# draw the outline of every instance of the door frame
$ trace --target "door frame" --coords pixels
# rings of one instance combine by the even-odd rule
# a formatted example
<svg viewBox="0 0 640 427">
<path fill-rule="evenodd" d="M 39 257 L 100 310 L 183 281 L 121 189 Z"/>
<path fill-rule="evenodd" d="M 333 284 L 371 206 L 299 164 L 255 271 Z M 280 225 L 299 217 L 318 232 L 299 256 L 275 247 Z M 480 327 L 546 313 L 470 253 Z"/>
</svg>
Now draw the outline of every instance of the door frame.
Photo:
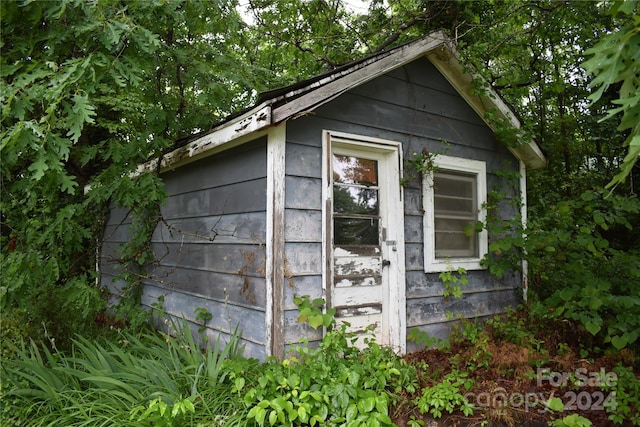
<svg viewBox="0 0 640 427">
<path fill-rule="evenodd" d="M 406 353 L 406 292 L 405 269 L 404 224 L 403 188 L 401 184 L 403 159 L 401 142 L 335 131 L 323 130 L 322 145 L 322 252 L 323 260 L 322 265 L 323 291 L 326 301 L 326 307 L 332 307 L 333 265 L 332 195 L 331 164 L 333 146 L 350 147 L 360 151 L 370 151 L 387 156 L 386 168 L 392 179 L 387 178 L 384 184 L 389 220 L 386 229 L 387 240 L 380 245 L 395 241 L 395 250 L 388 250 L 391 263 L 387 269 L 388 291 L 383 306 L 383 315 L 388 317 L 388 342 L 383 343 L 401 354 Z"/>
</svg>

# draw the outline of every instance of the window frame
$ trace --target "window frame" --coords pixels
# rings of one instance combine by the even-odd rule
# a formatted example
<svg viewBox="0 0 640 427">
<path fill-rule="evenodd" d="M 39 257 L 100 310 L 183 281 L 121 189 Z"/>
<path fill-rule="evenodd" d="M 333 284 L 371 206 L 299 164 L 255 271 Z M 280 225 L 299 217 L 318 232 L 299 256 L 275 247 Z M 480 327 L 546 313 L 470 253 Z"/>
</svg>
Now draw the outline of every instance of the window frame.
<svg viewBox="0 0 640 427">
<path fill-rule="evenodd" d="M 452 268 L 455 270 L 461 267 L 467 270 L 477 270 L 486 269 L 480 263 L 488 251 L 488 234 L 485 228 L 477 234 L 478 242 L 478 257 L 466 257 L 435 258 L 435 209 L 434 172 L 447 171 L 474 175 L 476 179 L 477 205 L 477 221 L 485 222 L 486 218 L 487 179 L 486 170 L 486 163 L 482 161 L 441 155 L 437 155 L 433 160 L 431 166 L 423 175 L 422 185 L 423 189 L 423 206 L 424 214 L 423 218 L 424 236 L 424 269 L 426 273 L 447 271 Z"/>
</svg>

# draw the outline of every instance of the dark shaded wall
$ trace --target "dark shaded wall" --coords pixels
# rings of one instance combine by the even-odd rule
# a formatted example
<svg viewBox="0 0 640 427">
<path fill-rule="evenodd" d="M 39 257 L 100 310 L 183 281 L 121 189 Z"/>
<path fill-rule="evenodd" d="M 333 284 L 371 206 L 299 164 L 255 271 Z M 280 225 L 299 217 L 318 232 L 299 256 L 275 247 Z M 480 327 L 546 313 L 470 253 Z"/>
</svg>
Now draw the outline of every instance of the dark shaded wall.
<svg viewBox="0 0 640 427">
<path fill-rule="evenodd" d="M 162 299 L 165 313 L 190 319 L 194 331 L 201 326 L 197 311 L 211 313 L 206 332 L 211 342 L 220 335 L 225 341 L 237 326 L 241 330 L 247 356 L 263 357 L 265 341 L 265 272 L 266 200 L 266 137 L 162 174 L 168 194 L 167 202 L 161 209 L 162 217 L 153 234 L 151 242 L 156 261 L 145 269 L 143 305 L 148 307 Z M 128 217 L 122 224 L 125 212 L 114 210 L 108 225 L 103 250 L 103 282 L 115 290 L 122 286 L 122 282 L 111 283 L 118 266 L 108 260 L 117 244 L 126 241 Z"/>
</svg>

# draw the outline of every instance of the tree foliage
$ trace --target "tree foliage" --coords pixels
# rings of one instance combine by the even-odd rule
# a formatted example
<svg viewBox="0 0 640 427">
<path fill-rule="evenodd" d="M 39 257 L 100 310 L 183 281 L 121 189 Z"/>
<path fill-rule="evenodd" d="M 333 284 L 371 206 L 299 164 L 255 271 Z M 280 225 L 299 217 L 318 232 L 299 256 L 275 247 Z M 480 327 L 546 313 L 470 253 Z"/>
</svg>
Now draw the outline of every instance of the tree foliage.
<svg viewBox="0 0 640 427">
<path fill-rule="evenodd" d="M 93 272 L 109 204 L 130 208 L 140 220 L 135 223 L 141 232 L 127 254 L 137 261 L 164 195 L 161 181 L 152 173 L 130 179 L 138 164 L 160 156 L 184 137 L 210 128 L 228 114 L 252 104 L 258 92 L 299 81 L 366 55 L 444 28 L 456 41 L 463 57 L 518 111 L 527 133 L 542 145 L 550 161 L 548 169 L 529 174 L 529 217 L 542 227 L 559 227 L 558 206 L 589 206 L 602 212 L 604 218 L 618 218 L 620 206 L 584 201 L 584 193 L 604 187 L 623 166 L 615 193 L 632 207 L 639 173 L 632 167 L 638 155 L 638 6 L 633 2 L 614 3 L 611 15 L 608 2 L 562 2 L 550 1 L 470 2 L 454 0 L 371 0 L 367 11 L 352 12 L 342 0 L 252 0 L 241 6 L 234 1 L 61 1 L 2 1 L 0 7 L 2 19 L 0 53 L 2 195 L 0 199 L 2 280 L 0 284 L 0 310 L 16 309 L 21 323 L 35 335 L 43 323 L 54 337 L 88 326 L 91 316 L 104 306 Z M 608 245 L 631 257 L 638 254 L 640 220 L 627 212 L 624 232 L 601 230 Z M 599 256 L 587 245 L 576 255 L 575 266 L 612 262 L 612 255 Z M 532 267 L 550 271 L 548 253 L 533 251 Z M 563 286 L 551 277 L 536 283 L 542 296 L 552 297 L 551 288 Z M 621 114 L 621 125 L 600 118 Z M 618 286 L 616 297 L 634 290 Z M 594 215 L 582 220 L 601 226 Z"/>
<path fill-rule="evenodd" d="M 3 269 L 0 299 L 2 311 L 14 306 L 25 307 L 24 324 L 39 328 L 42 321 L 54 336 L 66 335 L 60 328 L 76 315 L 79 324 L 90 324 L 90 317 L 102 304 L 92 277 L 108 203 L 129 207 L 135 212 L 146 212 L 163 199 L 162 184 L 151 175 L 132 180 L 128 177 L 138 164 L 163 153 L 175 140 L 208 127 L 247 102 L 252 73 L 241 59 L 236 32 L 242 22 L 232 3 L 164 1 L 159 2 L 67 1 L 1 2 L 2 27 L 1 62 L 2 123 L 0 153 L 2 157 L 2 259 Z"/>
<path fill-rule="evenodd" d="M 628 131 L 629 134 L 624 143 L 628 151 L 622 162 L 620 173 L 616 175 L 608 185 L 610 187 L 624 182 L 625 178 L 629 176 L 640 155 L 640 15 L 637 2 L 618 2 L 614 4 L 611 13 L 614 17 L 619 17 L 622 22 L 620 27 L 614 32 L 605 36 L 600 42 L 585 52 L 592 57 L 582 64 L 594 77 L 589 86 L 598 89 L 588 97 L 594 103 L 598 102 L 610 85 L 620 84 L 619 97 L 611 102 L 619 107 L 609 109 L 607 116 L 601 120 L 607 120 L 620 113 L 622 114 L 621 122 L 617 129 L 621 131 Z"/>
</svg>

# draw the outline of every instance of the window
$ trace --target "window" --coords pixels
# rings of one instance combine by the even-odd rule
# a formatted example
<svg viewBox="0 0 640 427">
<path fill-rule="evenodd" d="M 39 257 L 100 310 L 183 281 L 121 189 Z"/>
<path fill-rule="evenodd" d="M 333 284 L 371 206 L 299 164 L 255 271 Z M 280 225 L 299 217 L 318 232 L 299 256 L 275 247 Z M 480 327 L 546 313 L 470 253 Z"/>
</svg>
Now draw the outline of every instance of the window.
<svg viewBox="0 0 640 427">
<path fill-rule="evenodd" d="M 485 221 L 486 214 L 483 207 L 486 197 L 486 167 L 485 162 L 439 155 L 434 159 L 434 170 L 425 174 L 423 182 L 424 231 L 425 243 L 424 263 L 426 272 L 442 272 L 451 266 L 455 268 L 462 267 L 468 270 L 481 269 L 480 261 L 487 252 L 487 232 L 479 225 Z"/>
</svg>

